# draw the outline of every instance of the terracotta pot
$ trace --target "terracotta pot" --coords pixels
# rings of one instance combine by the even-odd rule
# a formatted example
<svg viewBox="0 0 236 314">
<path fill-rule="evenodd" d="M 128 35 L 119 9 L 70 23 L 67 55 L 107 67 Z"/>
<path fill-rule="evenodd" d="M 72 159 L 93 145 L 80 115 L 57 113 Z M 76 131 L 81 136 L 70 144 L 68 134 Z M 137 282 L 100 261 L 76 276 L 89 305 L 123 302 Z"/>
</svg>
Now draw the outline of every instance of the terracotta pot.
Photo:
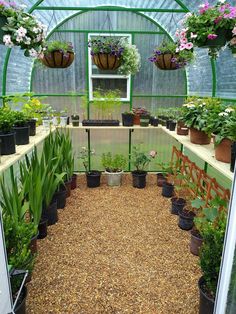
<svg viewBox="0 0 236 314">
<path fill-rule="evenodd" d="M 179 69 L 179 67 L 176 62 L 174 62 L 170 61 L 174 58 L 178 57 L 178 55 L 176 54 L 162 54 L 157 57 L 157 62 L 156 60 L 155 64 L 159 69 L 164 70 L 174 70 Z"/>
<path fill-rule="evenodd" d="M 94 63 L 99 69 L 104 70 L 115 70 L 120 67 L 121 61 L 119 57 L 113 55 L 100 53 L 93 56 L 92 57 Z"/>
<path fill-rule="evenodd" d="M 188 127 L 183 123 L 185 122 L 179 121 L 177 124 L 177 134 L 180 135 L 186 135 L 184 136 L 188 135 L 189 131 Z"/>
<path fill-rule="evenodd" d="M 135 125 L 140 125 L 140 115 L 136 114 L 134 114 L 134 118 L 133 123 Z"/>
<path fill-rule="evenodd" d="M 208 136 L 205 132 L 201 131 L 198 130 L 194 128 L 190 128 L 190 139 L 191 143 L 202 145 L 205 145 L 210 144 L 211 139 L 212 138 Z"/>
<path fill-rule="evenodd" d="M 215 145 L 215 156 L 216 160 L 221 161 L 226 163 L 230 163 L 231 161 L 231 149 L 232 141 L 226 138 L 219 143 L 221 144 Z"/>
<path fill-rule="evenodd" d="M 203 241 L 202 237 L 199 234 L 196 230 L 192 229 L 190 233 L 191 233 L 190 246 L 190 252 L 194 255 L 199 256 L 199 251 L 202 245 Z"/>
<path fill-rule="evenodd" d="M 50 68 L 66 68 L 70 66 L 73 63 L 74 59 L 74 52 L 67 51 L 66 53 L 65 53 L 61 51 L 55 51 L 45 54 L 41 60 L 42 63 L 46 66 Z"/>
</svg>

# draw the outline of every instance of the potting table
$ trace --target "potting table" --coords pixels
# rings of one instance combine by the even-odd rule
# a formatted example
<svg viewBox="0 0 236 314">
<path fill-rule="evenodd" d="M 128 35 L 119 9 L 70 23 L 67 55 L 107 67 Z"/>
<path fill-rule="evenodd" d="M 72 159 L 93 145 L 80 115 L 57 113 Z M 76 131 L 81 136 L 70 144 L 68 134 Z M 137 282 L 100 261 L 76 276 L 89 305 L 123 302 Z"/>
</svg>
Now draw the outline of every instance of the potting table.
<svg viewBox="0 0 236 314">
<path fill-rule="evenodd" d="M 38 145 L 49 135 L 50 131 L 51 130 L 45 130 L 44 126 L 40 126 L 36 128 L 36 135 L 34 136 L 30 136 L 30 143 L 26 145 L 16 145 L 16 153 L 14 154 L 1 156 L 0 171 L 1 174 L 3 172 L 22 158 L 27 154 L 32 151 L 34 147 Z M 52 131 L 56 130 L 52 126 L 51 131 Z"/>
<path fill-rule="evenodd" d="M 204 161 L 204 170 L 207 172 L 208 165 L 210 165 L 226 177 L 231 180 L 233 180 L 233 172 L 230 171 L 230 164 L 218 161 L 215 158 L 214 144 L 212 142 L 208 145 L 200 145 L 191 143 L 190 140 L 189 136 L 185 136 L 179 135 L 174 131 L 169 131 L 166 127 L 162 126 L 161 126 L 163 131 L 174 138 L 181 144 L 182 150 L 184 152 L 185 147 L 197 156 Z"/>
</svg>

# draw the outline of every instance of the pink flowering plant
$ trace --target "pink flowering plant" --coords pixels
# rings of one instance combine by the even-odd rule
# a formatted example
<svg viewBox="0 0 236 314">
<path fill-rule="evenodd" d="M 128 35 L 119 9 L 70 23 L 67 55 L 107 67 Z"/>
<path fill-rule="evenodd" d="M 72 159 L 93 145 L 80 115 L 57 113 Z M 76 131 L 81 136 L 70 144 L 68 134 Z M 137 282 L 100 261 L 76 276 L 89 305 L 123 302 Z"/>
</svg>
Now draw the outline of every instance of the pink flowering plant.
<svg viewBox="0 0 236 314">
<path fill-rule="evenodd" d="M 223 0 L 221 0 L 215 5 L 210 5 L 208 1 L 199 6 L 199 11 L 196 13 L 187 13 L 183 21 L 183 24 L 185 28 L 186 34 L 187 39 L 195 45 L 200 47 L 209 45 L 210 41 L 217 39 L 222 34 L 225 40 L 222 45 L 220 43 L 218 47 L 212 47 L 209 54 L 213 56 L 217 55 L 217 51 L 219 51 L 221 47 L 225 45 L 228 39 L 229 41 L 232 35 L 233 29 L 236 35 L 236 6 L 233 6 Z"/>
<path fill-rule="evenodd" d="M 158 61 L 158 56 L 166 54 L 171 54 L 174 56 L 171 60 L 171 62 L 175 64 L 176 68 L 181 68 L 188 64 L 189 63 L 194 60 L 193 45 L 193 43 L 188 41 L 186 37 L 186 32 L 181 31 L 180 33 L 178 30 L 176 34 L 178 39 L 176 42 L 163 41 L 153 52 L 153 54 L 149 59 L 149 61 L 154 62 L 154 63 Z"/>
<path fill-rule="evenodd" d="M 132 151 L 131 161 L 136 170 L 137 171 L 142 172 L 140 171 L 145 171 L 151 161 L 156 157 L 157 153 L 155 150 L 151 150 L 150 152 L 146 153 L 142 152 L 139 144 L 138 146 L 133 146 Z"/>
<path fill-rule="evenodd" d="M 37 19 L 34 15 L 24 12 L 22 8 L 18 7 L 14 2 L 0 1 L 0 14 L 6 18 L 6 24 L 2 28 L 4 34 L 2 40 L 6 47 L 11 48 L 17 46 L 24 50 L 24 56 L 38 57 L 42 53 L 44 45 L 45 33 L 46 27 L 40 22 Z"/>
</svg>

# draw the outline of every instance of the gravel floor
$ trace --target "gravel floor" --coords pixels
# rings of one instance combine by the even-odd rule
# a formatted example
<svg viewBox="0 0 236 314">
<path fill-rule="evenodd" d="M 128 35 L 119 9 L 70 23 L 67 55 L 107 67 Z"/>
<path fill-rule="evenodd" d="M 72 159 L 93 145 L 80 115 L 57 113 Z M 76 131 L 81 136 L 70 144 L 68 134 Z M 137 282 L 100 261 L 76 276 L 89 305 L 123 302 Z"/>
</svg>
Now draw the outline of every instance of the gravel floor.
<svg viewBox="0 0 236 314">
<path fill-rule="evenodd" d="M 101 188 L 89 189 L 85 187 L 84 175 L 79 177 L 79 188 L 73 191 L 64 210 L 60 210 L 58 224 L 49 227 L 48 238 L 38 241 L 39 252 L 31 282 L 28 286 L 29 290 L 27 301 L 27 314 L 36 314 L 91 314 L 104 313 L 115 314 L 131 313 L 154 314 L 198 314 L 198 295 L 197 282 L 200 275 L 198 259 L 189 252 L 189 233 L 179 229 L 177 225 L 177 217 L 169 214 L 170 200 L 161 197 L 161 189 L 156 186 L 156 175 L 149 175 L 147 188 L 141 190 L 132 188 L 130 176 L 126 174 L 121 188 L 108 188 L 103 177 Z"/>
</svg>

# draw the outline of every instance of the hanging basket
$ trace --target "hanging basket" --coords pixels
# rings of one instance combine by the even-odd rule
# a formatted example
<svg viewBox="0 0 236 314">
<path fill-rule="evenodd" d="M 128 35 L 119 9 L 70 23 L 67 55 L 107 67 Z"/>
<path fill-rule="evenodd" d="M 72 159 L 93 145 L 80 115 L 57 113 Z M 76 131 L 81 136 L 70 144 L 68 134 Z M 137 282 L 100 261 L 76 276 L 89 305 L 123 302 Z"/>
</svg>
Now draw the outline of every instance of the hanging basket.
<svg viewBox="0 0 236 314">
<path fill-rule="evenodd" d="M 5 26 L 6 22 L 7 24 L 7 18 L 5 16 L 1 15 L 0 16 L 0 44 L 4 44 L 3 41 L 3 37 L 6 33 L 2 30 L 2 27 Z"/>
<path fill-rule="evenodd" d="M 113 55 L 100 53 L 101 54 L 96 54 L 92 56 L 92 59 L 95 65 L 101 70 L 114 70 L 118 69 L 121 64 L 121 59 L 118 57 Z"/>
<path fill-rule="evenodd" d="M 66 68 L 70 66 L 73 63 L 74 59 L 74 52 L 67 51 L 65 54 L 63 51 L 56 50 L 58 51 L 56 51 L 50 52 L 46 54 L 45 53 L 43 57 L 41 60 L 42 63 L 46 66 L 50 68 Z"/>
<path fill-rule="evenodd" d="M 157 62 L 156 60 L 155 64 L 159 69 L 164 70 L 176 70 L 180 68 L 182 68 L 176 63 L 178 62 L 172 62 L 173 60 L 173 58 L 178 58 L 178 56 L 177 54 L 173 54 L 167 53 L 169 54 L 162 54 L 158 56 L 157 57 Z"/>
<path fill-rule="evenodd" d="M 228 30 L 223 28 L 221 28 L 216 31 L 217 38 L 213 39 L 214 40 L 207 39 L 204 43 L 200 43 L 196 42 L 196 45 L 201 48 L 219 48 L 225 46 L 227 42 L 228 36 Z"/>
</svg>

